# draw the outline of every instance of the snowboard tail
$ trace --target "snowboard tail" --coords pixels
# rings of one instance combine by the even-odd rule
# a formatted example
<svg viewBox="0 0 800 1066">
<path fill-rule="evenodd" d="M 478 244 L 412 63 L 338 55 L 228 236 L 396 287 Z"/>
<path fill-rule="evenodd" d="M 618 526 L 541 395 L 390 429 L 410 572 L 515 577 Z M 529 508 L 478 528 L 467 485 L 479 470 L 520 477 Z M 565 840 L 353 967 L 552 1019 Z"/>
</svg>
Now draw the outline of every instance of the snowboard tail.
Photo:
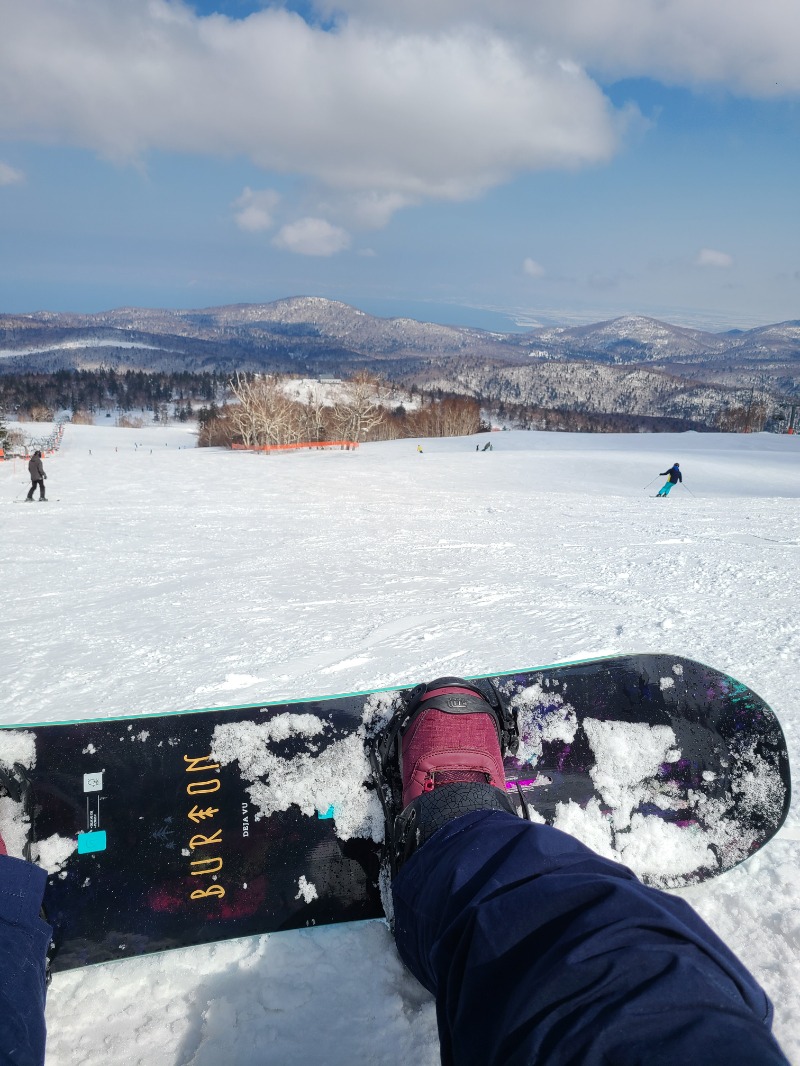
<svg viewBox="0 0 800 1066">
<path fill-rule="evenodd" d="M 29 784 L 33 857 L 49 871 L 44 907 L 55 930 L 54 970 L 271 931 L 381 916 L 379 883 L 383 815 L 367 762 L 367 741 L 386 723 L 410 690 L 396 689 L 299 702 L 0 729 L 0 765 L 21 765 Z M 492 677 L 516 716 L 521 741 L 516 756 L 506 759 L 507 790 L 521 814 L 568 831 L 598 851 L 624 863 L 653 886 L 678 887 L 728 871 L 764 845 L 779 829 L 789 808 L 790 784 L 786 744 L 775 714 L 753 691 L 711 667 L 666 655 L 639 654 L 514 672 Z"/>
</svg>

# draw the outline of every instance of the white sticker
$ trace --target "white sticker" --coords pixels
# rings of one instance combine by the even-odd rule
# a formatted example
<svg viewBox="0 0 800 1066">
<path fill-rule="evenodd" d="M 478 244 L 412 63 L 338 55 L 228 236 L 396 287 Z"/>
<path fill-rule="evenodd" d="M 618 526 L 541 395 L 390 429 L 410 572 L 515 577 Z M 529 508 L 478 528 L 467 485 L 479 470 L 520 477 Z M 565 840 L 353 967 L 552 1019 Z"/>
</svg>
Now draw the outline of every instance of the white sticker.
<svg viewBox="0 0 800 1066">
<path fill-rule="evenodd" d="M 86 793 L 103 791 L 103 771 L 88 774 L 84 774 L 84 792 Z"/>
</svg>

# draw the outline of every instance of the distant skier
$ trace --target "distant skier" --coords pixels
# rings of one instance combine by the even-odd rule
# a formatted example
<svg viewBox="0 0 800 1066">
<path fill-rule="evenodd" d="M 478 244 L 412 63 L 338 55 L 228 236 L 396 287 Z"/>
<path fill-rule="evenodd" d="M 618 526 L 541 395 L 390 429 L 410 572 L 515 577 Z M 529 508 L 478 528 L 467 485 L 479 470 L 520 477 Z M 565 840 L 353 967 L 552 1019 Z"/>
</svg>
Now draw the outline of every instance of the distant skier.
<svg viewBox="0 0 800 1066">
<path fill-rule="evenodd" d="M 35 489 L 38 487 L 40 492 L 39 501 L 46 501 L 44 482 L 47 476 L 44 470 L 42 460 L 42 454 L 40 450 L 36 450 L 29 461 L 28 466 L 31 479 L 31 487 L 26 498 L 26 502 L 32 502 Z"/>
<path fill-rule="evenodd" d="M 671 468 L 667 471 L 660 473 L 659 476 L 668 476 L 669 480 L 665 483 L 656 495 L 659 497 L 664 497 L 668 495 L 674 485 L 678 482 L 682 482 L 682 474 L 676 461 Z"/>
<path fill-rule="evenodd" d="M 417 448 L 418 453 L 422 454 L 423 452 L 423 450 L 421 444 L 419 444 L 418 443 Z"/>
</svg>

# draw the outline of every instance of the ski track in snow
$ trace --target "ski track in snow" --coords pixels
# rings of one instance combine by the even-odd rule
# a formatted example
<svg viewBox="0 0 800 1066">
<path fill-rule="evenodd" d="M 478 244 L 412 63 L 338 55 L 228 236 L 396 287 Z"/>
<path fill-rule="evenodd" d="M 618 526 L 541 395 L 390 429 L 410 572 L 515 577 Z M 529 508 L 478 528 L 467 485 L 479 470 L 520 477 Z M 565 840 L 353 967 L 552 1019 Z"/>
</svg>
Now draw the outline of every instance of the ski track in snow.
<svg viewBox="0 0 800 1066">
<path fill-rule="evenodd" d="M 661 650 L 706 661 L 748 683 L 776 709 L 784 726 L 798 779 L 800 622 L 797 611 L 800 552 L 800 437 L 495 433 L 493 453 L 475 453 L 476 438 L 424 441 L 421 456 L 414 440 L 363 446 L 359 451 L 265 456 L 196 449 L 187 427 L 128 430 L 68 425 L 60 453 L 45 461 L 52 504 L 15 506 L 30 484 L 24 463 L 0 463 L 0 508 L 5 549 L 0 564 L 5 624 L 0 660 L 2 722 L 18 723 L 248 703 L 412 683 L 444 673 L 477 674 L 613 653 Z M 248 939 L 56 975 L 48 996 L 48 1066 L 261 1064 L 439 1063 L 432 999 L 402 968 L 384 923 L 373 922 Z M 680 891 L 751 968 L 776 1003 L 776 1032 L 792 1062 L 800 1064 L 800 874 L 797 800 L 784 835 L 742 866 L 711 882 Z M 678 458 L 687 480 L 665 500 L 652 499 L 663 479 L 648 480 Z"/>
</svg>

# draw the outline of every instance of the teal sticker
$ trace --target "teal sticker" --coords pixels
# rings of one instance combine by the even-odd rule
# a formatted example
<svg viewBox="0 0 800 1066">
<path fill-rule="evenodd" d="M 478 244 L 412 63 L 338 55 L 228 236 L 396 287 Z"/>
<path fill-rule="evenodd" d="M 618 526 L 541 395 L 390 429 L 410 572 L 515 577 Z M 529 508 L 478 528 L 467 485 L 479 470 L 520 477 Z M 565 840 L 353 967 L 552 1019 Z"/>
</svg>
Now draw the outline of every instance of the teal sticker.
<svg viewBox="0 0 800 1066">
<path fill-rule="evenodd" d="M 330 819 L 334 818 L 334 808 L 332 804 L 325 812 L 318 811 L 318 819 Z"/>
<path fill-rule="evenodd" d="M 80 833 L 78 833 L 78 854 L 88 854 L 106 850 L 107 844 L 106 835 L 106 831 L 102 830 Z"/>
</svg>

